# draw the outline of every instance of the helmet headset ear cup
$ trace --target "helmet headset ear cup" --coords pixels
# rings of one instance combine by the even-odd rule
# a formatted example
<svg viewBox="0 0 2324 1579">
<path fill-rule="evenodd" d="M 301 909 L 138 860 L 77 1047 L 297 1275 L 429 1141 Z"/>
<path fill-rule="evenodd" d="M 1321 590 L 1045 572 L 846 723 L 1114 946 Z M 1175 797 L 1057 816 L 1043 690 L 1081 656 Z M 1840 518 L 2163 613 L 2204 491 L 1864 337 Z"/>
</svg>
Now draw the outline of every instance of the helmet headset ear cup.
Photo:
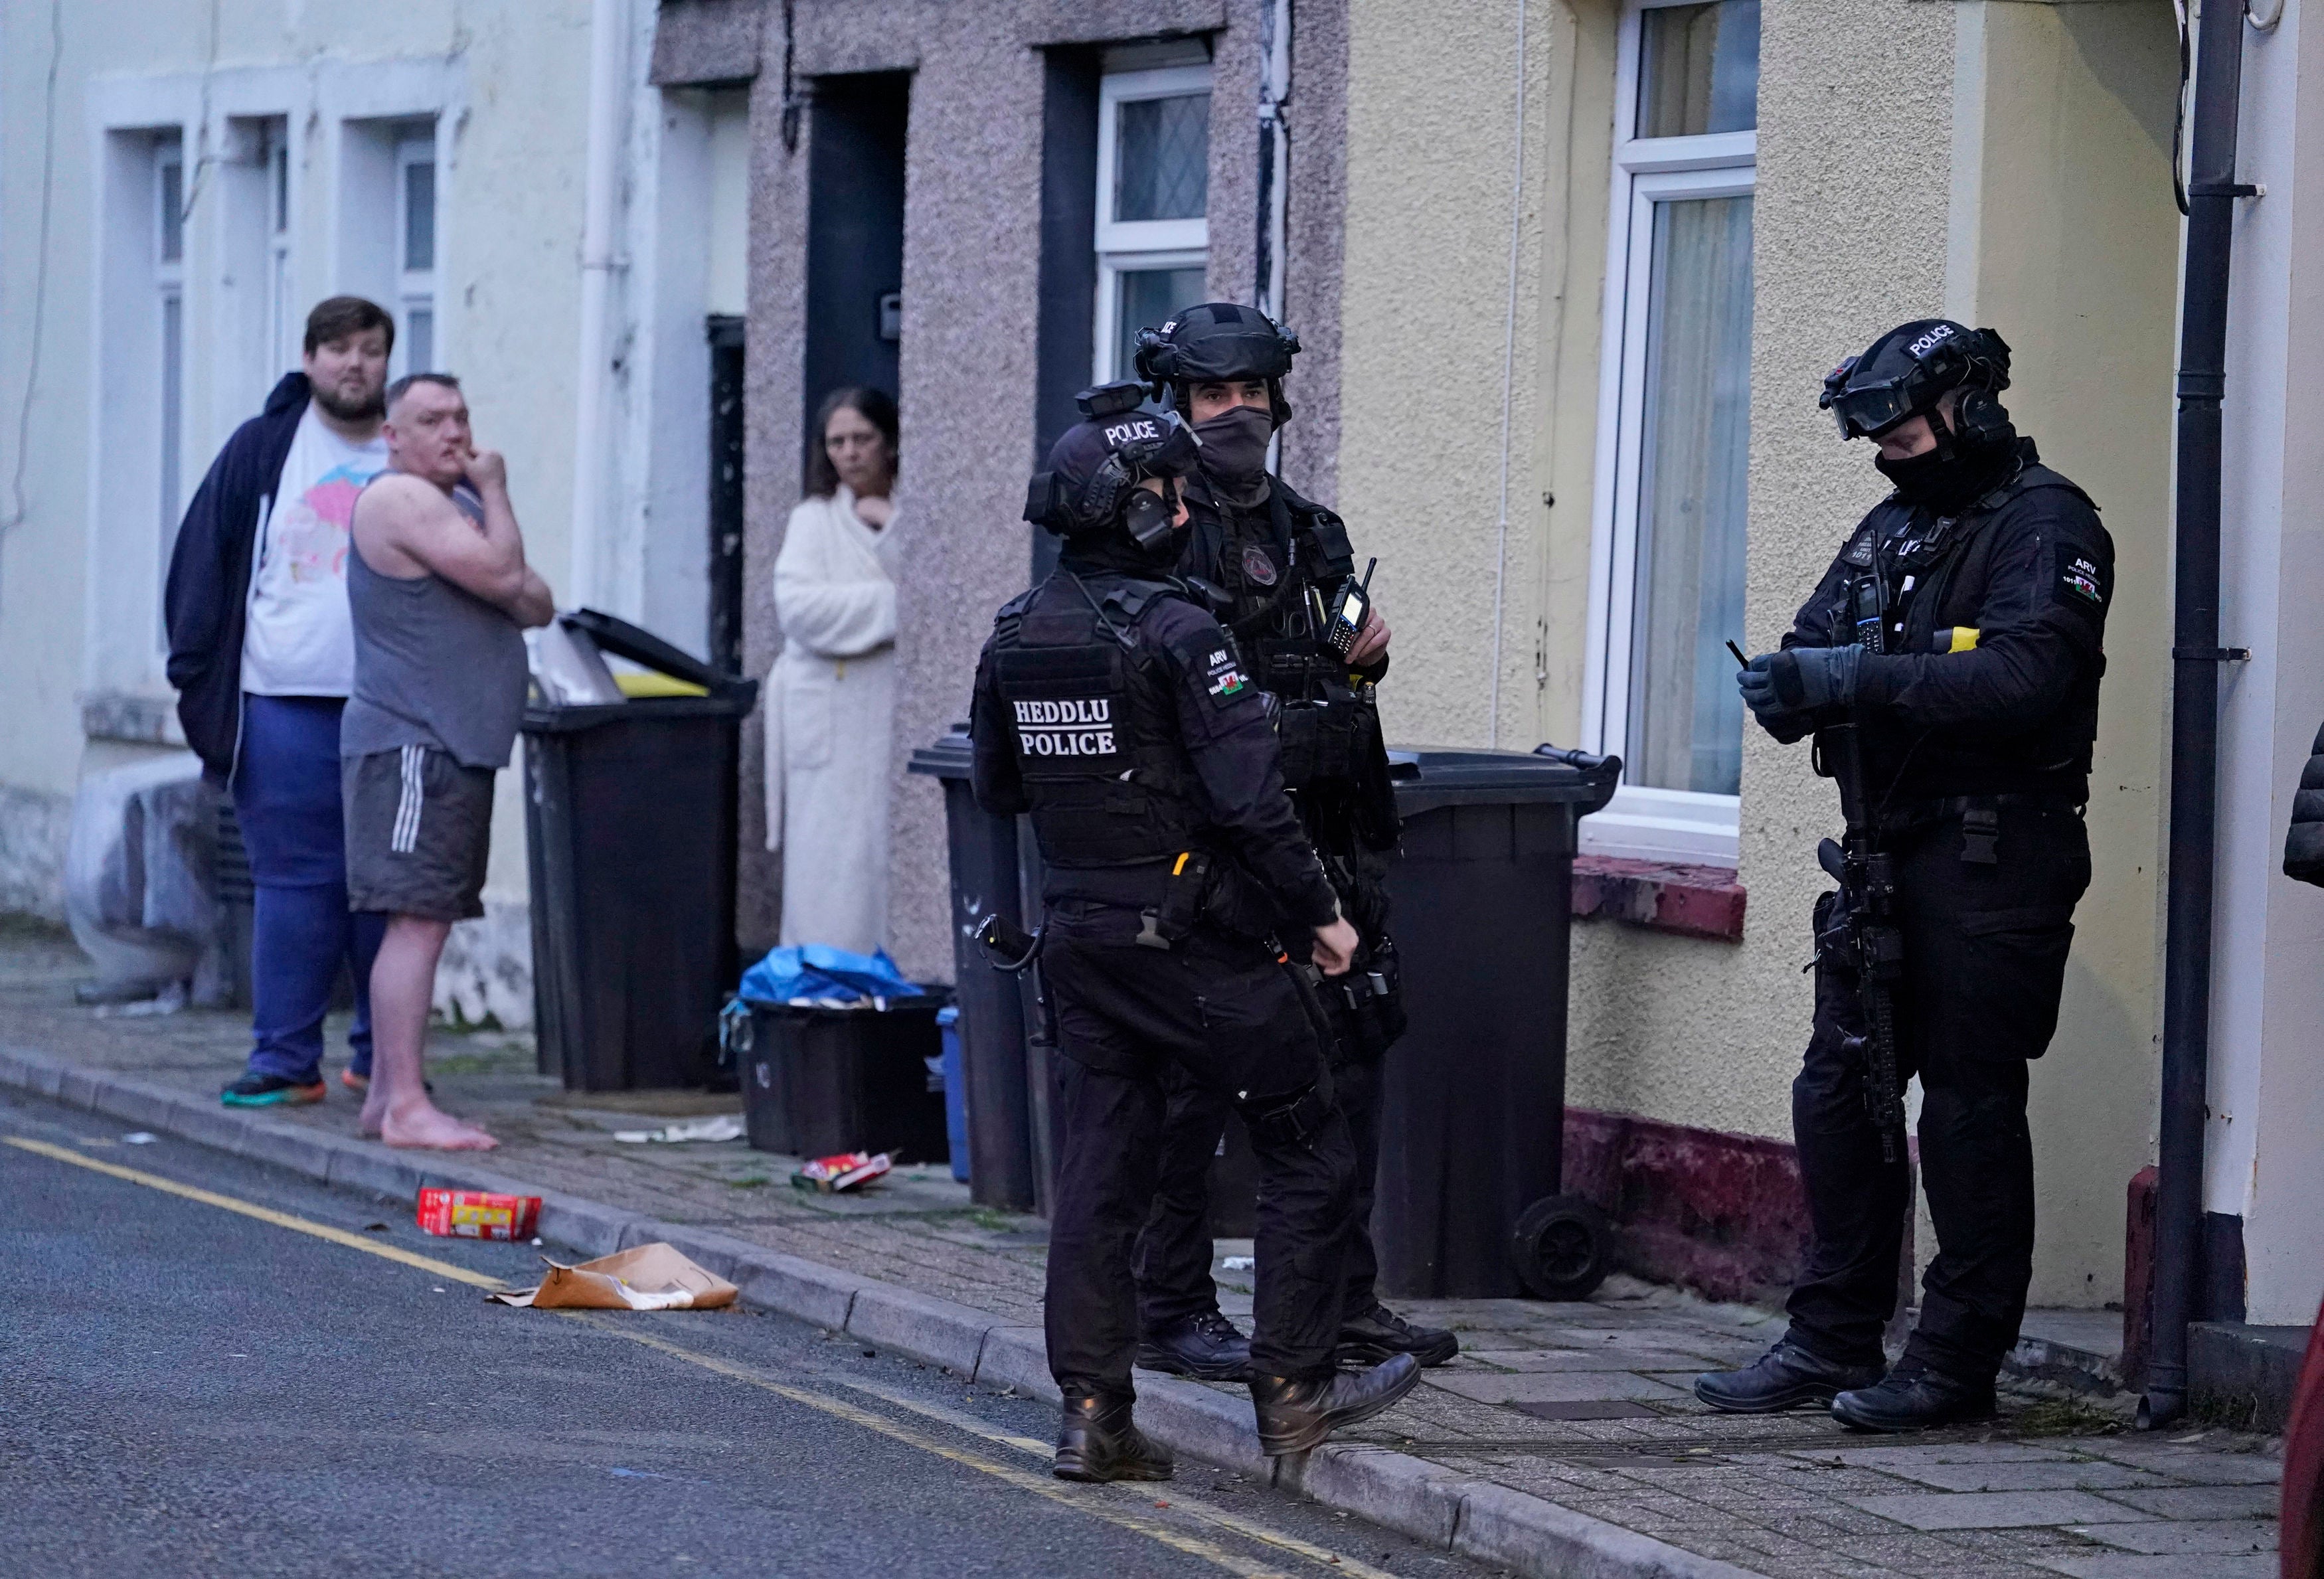
<svg viewBox="0 0 2324 1579">
<path fill-rule="evenodd" d="M 1960 441 L 1973 446 L 1991 444 L 2015 438 L 2015 431 L 2006 411 L 1991 389 L 1973 387 L 1964 391 L 1954 411 L 1952 428 Z"/>
<path fill-rule="evenodd" d="M 1135 488 L 1123 508 L 1122 520 L 1124 530 L 1141 550 L 1151 552 L 1167 541 L 1173 528 L 1174 507 L 1161 495 L 1143 488 Z"/>
</svg>

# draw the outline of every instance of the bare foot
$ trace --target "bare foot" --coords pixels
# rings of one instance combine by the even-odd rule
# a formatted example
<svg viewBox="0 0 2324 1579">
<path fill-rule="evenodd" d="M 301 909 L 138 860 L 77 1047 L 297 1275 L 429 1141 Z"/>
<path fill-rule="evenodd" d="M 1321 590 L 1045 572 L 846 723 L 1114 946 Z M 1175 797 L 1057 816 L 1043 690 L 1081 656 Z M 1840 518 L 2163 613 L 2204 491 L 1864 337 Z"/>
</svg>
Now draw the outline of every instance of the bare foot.
<svg viewBox="0 0 2324 1579">
<path fill-rule="evenodd" d="M 454 1150 L 486 1150 L 495 1148 L 498 1142 L 485 1131 L 456 1119 L 429 1104 L 411 1110 L 384 1113 L 379 1135 L 391 1147 Z"/>
<path fill-rule="evenodd" d="M 378 1138 L 381 1134 L 387 1106 L 375 1084 L 363 1103 L 358 1121 L 359 1133 L 366 1138 Z"/>
</svg>

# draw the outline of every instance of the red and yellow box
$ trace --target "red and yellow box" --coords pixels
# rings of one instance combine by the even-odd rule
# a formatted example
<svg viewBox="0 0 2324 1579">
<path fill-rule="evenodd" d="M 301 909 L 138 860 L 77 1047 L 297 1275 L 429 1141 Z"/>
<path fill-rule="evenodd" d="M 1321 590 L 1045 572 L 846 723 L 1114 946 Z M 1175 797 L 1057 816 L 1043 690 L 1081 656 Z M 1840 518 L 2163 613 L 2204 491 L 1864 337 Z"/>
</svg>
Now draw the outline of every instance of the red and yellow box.
<svg viewBox="0 0 2324 1579">
<path fill-rule="evenodd" d="M 433 1187 L 422 1188 L 418 1196 L 417 1224 L 430 1234 L 503 1241 L 528 1240 L 535 1236 L 541 1202 L 540 1197 Z"/>
</svg>

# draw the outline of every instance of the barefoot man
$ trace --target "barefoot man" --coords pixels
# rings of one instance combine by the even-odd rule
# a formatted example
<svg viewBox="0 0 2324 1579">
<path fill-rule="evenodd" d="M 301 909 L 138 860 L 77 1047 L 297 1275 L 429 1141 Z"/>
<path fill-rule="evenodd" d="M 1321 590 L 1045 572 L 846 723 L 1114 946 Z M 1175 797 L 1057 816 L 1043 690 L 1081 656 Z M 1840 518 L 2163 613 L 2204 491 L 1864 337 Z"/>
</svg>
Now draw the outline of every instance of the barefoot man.
<svg viewBox="0 0 2324 1579">
<path fill-rule="evenodd" d="M 529 671 L 521 629 L 547 623 L 554 611 L 549 586 L 527 564 L 500 453 L 474 448 L 467 408 L 456 378 L 423 372 L 402 378 L 388 389 L 383 432 L 390 461 L 355 502 L 346 577 L 355 642 L 354 688 L 341 722 L 341 753 L 351 909 L 389 915 L 370 983 L 374 1044 L 374 1076 L 360 1122 L 392 1146 L 484 1150 L 496 1143 L 488 1134 L 437 1109 L 423 1081 L 422 1055 L 437 966 L 453 921 L 482 916 L 495 771 L 507 764 L 526 698 Z"/>
</svg>

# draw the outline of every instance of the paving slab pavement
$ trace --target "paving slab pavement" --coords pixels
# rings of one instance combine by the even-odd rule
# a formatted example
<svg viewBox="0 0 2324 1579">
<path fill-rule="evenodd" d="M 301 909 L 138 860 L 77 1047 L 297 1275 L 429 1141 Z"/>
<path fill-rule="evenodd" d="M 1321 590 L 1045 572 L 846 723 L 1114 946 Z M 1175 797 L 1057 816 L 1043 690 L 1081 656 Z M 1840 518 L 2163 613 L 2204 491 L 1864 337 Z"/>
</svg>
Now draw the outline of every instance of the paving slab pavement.
<svg viewBox="0 0 2324 1579">
<path fill-rule="evenodd" d="M 1278 1469 L 1277 1485 L 1525 1574 L 1827 1576 L 2272 1574 L 2279 1443 L 2217 1430 L 2147 1439 L 2124 1431 L 2125 1400 L 2073 1397 L 2054 1387 L 2006 1393 L 1998 1422 L 1907 1441 L 1857 1436 L 1812 1413 L 1753 1418 L 1712 1415 L 1685 1390 L 1692 1371 L 1749 1360 L 1782 1332 L 1781 1317 L 1617 1277 L 1585 1305 L 1507 1300 L 1410 1302 L 1407 1315 L 1461 1333 L 1465 1352 L 1400 1405 L 1329 1449 Z M 72 1001 L 88 967 L 68 941 L 32 929 L 0 928 L 0 1082 L 338 1182 L 408 1198 L 423 1178 L 492 1177 L 546 1195 L 544 1234 L 593 1252 L 663 1236 L 735 1278 L 750 1298 L 1038 1396 L 1051 1392 L 1039 1351 L 1045 1228 L 1037 1219 L 976 1207 L 943 1167 L 907 1167 L 862 1196 L 816 1196 L 787 1187 L 793 1161 L 731 1143 L 638 1146 L 613 1140 L 613 1131 L 736 1109 L 736 1098 L 696 1093 L 567 1094 L 536 1073 L 530 1038 L 489 1029 L 438 1032 L 429 1067 L 444 1105 L 489 1128 L 503 1144 L 481 1159 L 398 1153 L 354 1135 L 355 1103 L 335 1085 L 325 1104 L 250 1115 L 215 1104 L 247 1047 L 242 1018 L 191 1009 L 166 1015 L 100 1014 Z M 1142 1417 L 1184 1453 L 1259 1468 L 1241 1390 L 1154 1379 L 1142 1383 Z M 1223 1265 L 1250 1246 L 1221 1241 L 1217 1273 L 1229 1313 L 1248 1315 L 1250 1275 Z M 2104 1334 L 2097 1313 L 2034 1313 L 2028 1320 L 2062 1343 Z M 343 1027 L 334 1023 L 328 1070 L 344 1064 Z"/>
</svg>

